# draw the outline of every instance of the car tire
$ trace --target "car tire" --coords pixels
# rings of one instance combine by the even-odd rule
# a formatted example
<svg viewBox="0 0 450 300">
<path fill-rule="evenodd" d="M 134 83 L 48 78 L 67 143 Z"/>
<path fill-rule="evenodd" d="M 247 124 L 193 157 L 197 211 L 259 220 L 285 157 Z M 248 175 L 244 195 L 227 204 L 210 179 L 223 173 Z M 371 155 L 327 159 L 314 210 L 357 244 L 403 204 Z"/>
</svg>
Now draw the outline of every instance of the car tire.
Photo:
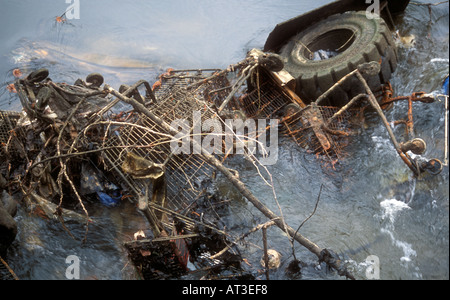
<svg viewBox="0 0 450 300">
<path fill-rule="evenodd" d="M 390 30 L 382 18 L 368 18 L 365 11 L 360 12 L 349 12 L 331 16 L 305 29 L 295 36 L 281 49 L 280 54 L 284 61 L 285 69 L 297 79 L 296 91 L 305 103 L 314 101 L 343 77 L 357 68 L 361 64 L 374 61 L 380 63 L 381 70 L 377 76 L 366 76 L 366 80 L 373 91 L 378 90 L 382 84 L 387 83 L 397 68 L 397 50 Z M 339 86 L 328 98 L 325 104 L 340 107 L 344 105 L 354 96 L 364 91 L 362 85 L 349 79 Z M 320 51 L 334 51 L 334 56 L 313 60 L 313 53 L 316 57 Z"/>
</svg>

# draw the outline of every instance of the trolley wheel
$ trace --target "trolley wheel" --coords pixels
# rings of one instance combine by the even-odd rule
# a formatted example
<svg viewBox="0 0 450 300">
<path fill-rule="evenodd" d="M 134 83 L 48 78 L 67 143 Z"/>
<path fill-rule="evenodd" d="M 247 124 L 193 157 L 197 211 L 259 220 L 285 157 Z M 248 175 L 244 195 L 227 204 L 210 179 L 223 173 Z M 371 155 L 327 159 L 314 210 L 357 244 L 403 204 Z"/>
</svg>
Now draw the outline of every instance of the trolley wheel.
<svg viewBox="0 0 450 300">
<path fill-rule="evenodd" d="M 97 88 L 101 86 L 103 84 L 104 80 L 103 76 L 101 74 L 97 73 L 90 73 L 86 78 L 86 82 L 91 84 L 92 87 L 96 87 Z"/>
</svg>

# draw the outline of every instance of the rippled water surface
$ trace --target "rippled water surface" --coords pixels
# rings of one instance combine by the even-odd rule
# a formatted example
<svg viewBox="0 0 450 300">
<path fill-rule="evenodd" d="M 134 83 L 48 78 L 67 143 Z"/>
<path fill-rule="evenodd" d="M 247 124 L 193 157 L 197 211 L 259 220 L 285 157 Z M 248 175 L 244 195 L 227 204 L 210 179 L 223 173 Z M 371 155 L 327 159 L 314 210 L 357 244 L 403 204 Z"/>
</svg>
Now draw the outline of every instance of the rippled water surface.
<svg viewBox="0 0 450 300">
<path fill-rule="evenodd" d="M 64 0 L 26 1 L 0 0 L 0 110 L 20 110 L 20 101 L 5 89 L 14 79 L 12 70 L 19 68 L 25 73 L 38 68 L 48 68 L 53 81 L 72 83 L 92 72 L 102 72 L 107 83 L 117 88 L 123 83 L 132 84 L 142 78 L 154 83 L 157 76 L 167 68 L 223 68 L 242 59 L 250 48 L 262 48 L 267 37 L 276 24 L 329 2 L 324 0 L 312 1 L 235 1 L 180 0 L 158 1 L 81 1 L 80 18 L 59 24 L 56 20 L 68 7 Z M 323 248 L 332 249 L 342 257 L 358 279 L 365 279 L 368 266 L 366 258 L 374 255 L 380 259 L 380 279 L 449 279 L 449 180 L 447 166 L 440 175 L 415 179 L 396 153 L 383 126 L 377 117 L 370 117 L 363 131 L 346 150 L 349 154 L 338 171 L 329 171 L 321 167 L 315 157 L 298 148 L 287 138 L 281 138 L 278 163 L 270 168 L 278 200 L 287 223 L 296 229 L 314 209 L 321 184 L 323 189 L 316 213 L 299 231 Z M 88 244 L 70 238 L 58 222 L 45 220 L 18 211 L 19 235 L 8 253 L 8 261 L 20 279 L 64 279 L 67 266 L 65 259 L 69 254 L 80 257 L 83 279 L 136 279 L 121 243 L 146 224 L 132 204 L 125 203 L 114 210 L 93 203 L 89 213 L 95 222 L 89 227 Z M 397 19 L 397 28 L 402 35 L 415 35 L 416 43 L 411 47 L 399 47 L 400 65 L 391 82 L 397 95 L 408 95 L 415 91 L 438 92 L 449 67 L 449 7 L 448 3 L 432 7 L 430 14 L 427 6 L 409 5 L 404 16 Z M 444 102 L 431 104 L 414 103 L 415 136 L 424 139 L 429 147 L 424 156 L 444 159 Z M 234 201 L 230 211 L 239 212 L 230 223 L 250 229 L 266 220 L 225 182 L 219 181 L 220 191 Z M 230 166 L 239 169 L 241 177 L 251 190 L 275 212 L 280 213 L 270 188 L 262 182 L 251 165 L 238 159 L 228 161 Z M 269 247 L 277 250 L 283 255 L 281 268 L 271 274 L 273 279 L 289 279 L 283 271 L 293 258 L 291 244 L 278 228 L 269 228 Z M 296 243 L 296 256 L 306 263 L 301 279 L 342 279 L 338 275 L 316 266 L 316 257 Z M 258 266 L 262 251 L 261 234 L 255 234 L 248 240 L 259 247 L 249 247 L 244 254 L 251 265 Z M 405 118 L 407 103 L 398 103 L 386 114 L 389 120 Z M 75 236 L 82 237 L 85 232 L 84 226 L 69 222 L 68 227 Z M 397 126 L 394 133 L 401 139 L 404 134 L 404 127 Z"/>
</svg>

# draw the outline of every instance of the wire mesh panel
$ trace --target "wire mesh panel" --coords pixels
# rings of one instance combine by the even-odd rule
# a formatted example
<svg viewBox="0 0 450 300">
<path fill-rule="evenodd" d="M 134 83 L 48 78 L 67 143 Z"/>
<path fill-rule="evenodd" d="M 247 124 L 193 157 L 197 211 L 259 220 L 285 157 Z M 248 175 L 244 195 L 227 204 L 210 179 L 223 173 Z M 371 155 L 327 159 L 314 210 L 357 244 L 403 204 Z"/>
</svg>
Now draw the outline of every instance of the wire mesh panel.
<svg viewBox="0 0 450 300">
<path fill-rule="evenodd" d="M 199 81 L 205 79 L 210 76 L 215 72 L 221 71 L 217 69 L 202 69 L 182 70 L 178 70 L 168 69 L 166 73 L 160 75 L 158 80 L 153 86 L 153 91 L 156 97 L 158 98 L 174 91 L 181 88 L 185 88 L 191 84 Z"/>
<path fill-rule="evenodd" d="M 253 90 L 245 94 L 239 98 L 239 105 L 246 114 L 248 118 L 275 118 L 280 116 L 283 112 L 286 105 L 292 103 L 291 98 L 283 92 L 279 86 L 270 78 L 266 71 L 261 69 L 258 74 L 258 82 L 259 82 Z"/>
<path fill-rule="evenodd" d="M 16 126 L 17 122 L 20 117 L 20 113 L 16 112 L 2 111 L 0 111 L 0 142 L 3 143 L 7 143 L 8 140 L 11 132 Z"/>
<path fill-rule="evenodd" d="M 291 109 L 288 107 L 282 123 L 286 133 L 292 137 L 299 146 L 319 156 L 323 156 L 326 160 L 334 165 L 345 156 L 344 148 L 349 143 L 349 139 L 352 134 L 352 125 L 350 121 L 356 117 L 356 111 L 350 110 L 346 110 L 339 113 L 339 108 L 333 107 L 310 105 L 303 109 L 297 108 Z"/>
<path fill-rule="evenodd" d="M 344 147 L 348 144 L 351 133 L 350 120 L 355 117 L 355 111 L 349 110 L 340 111 L 337 107 L 320 106 L 312 104 L 301 109 L 291 96 L 286 93 L 276 82 L 267 70 L 261 69 L 251 78 L 250 91 L 239 98 L 237 102 L 248 118 L 277 118 L 281 119 L 282 128 L 284 133 L 292 137 L 298 145 L 322 158 L 334 166 L 344 155 Z"/>
<path fill-rule="evenodd" d="M 125 125 L 117 131 L 115 131 L 115 136 L 109 139 L 106 145 L 108 149 L 105 152 L 107 166 L 117 174 L 121 179 L 125 179 L 129 189 L 135 193 L 142 193 L 147 182 L 143 180 L 134 179 L 129 175 L 123 172 L 121 168 L 125 160 L 128 150 L 143 158 L 158 164 L 165 164 L 165 175 L 167 179 L 167 208 L 172 210 L 179 211 L 186 207 L 194 201 L 201 192 L 200 188 L 202 180 L 210 178 L 214 169 L 199 155 L 193 154 L 185 154 L 171 155 L 170 143 L 171 139 L 167 136 L 159 134 L 165 131 L 161 129 L 149 119 L 144 116 L 140 116 L 136 124 L 138 127 L 131 125 Z M 119 146 L 116 148 L 111 146 Z"/>
<path fill-rule="evenodd" d="M 166 209 L 178 212 L 185 212 L 198 198 L 202 193 L 202 182 L 213 176 L 214 168 L 204 160 L 200 153 L 194 153 L 189 141 L 188 149 L 180 153 L 175 154 L 171 148 L 172 137 L 162 128 L 149 118 L 140 114 L 136 114 L 121 126 L 111 127 L 109 136 L 105 145 L 107 149 L 104 153 L 105 161 L 108 168 L 127 184 L 127 188 L 134 194 L 143 194 L 148 181 L 133 178 L 124 172 L 121 168 L 129 151 L 151 162 L 164 165 L 167 185 L 167 196 Z M 190 138 L 194 138 L 192 134 L 193 127 L 199 122 L 210 119 L 220 119 L 211 106 L 220 91 L 214 91 L 228 83 L 227 74 L 206 80 L 214 71 L 203 72 L 197 71 L 193 76 L 183 72 L 171 71 L 160 76 L 160 82 L 157 86 L 157 101 L 148 106 L 149 110 L 153 112 L 168 124 L 177 127 L 174 122 L 178 122 L 178 129 Z M 202 134 L 202 129 L 200 124 L 200 134 Z"/>
<path fill-rule="evenodd" d="M 146 179 L 139 179 L 124 171 L 123 166 L 130 152 L 147 161 L 164 166 L 165 185 L 165 201 L 163 207 L 150 201 L 149 206 L 164 227 L 172 235 L 193 234 L 197 237 L 190 242 L 199 242 L 196 229 L 197 224 L 210 224 L 206 228 L 214 229 L 219 217 L 215 210 L 215 206 L 208 197 L 208 188 L 217 171 L 195 149 L 188 140 L 188 149 L 176 154 L 171 147 L 173 136 L 147 116 L 134 112 L 126 116 L 127 122 L 118 122 L 108 127 L 104 149 L 102 153 L 107 171 L 111 172 L 136 199 L 146 194 L 146 190 L 156 183 Z M 202 72 L 197 71 L 193 76 L 183 72 L 172 71 L 162 75 L 156 89 L 156 102 L 146 105 L 149 110 L 190 139 L 194 139 L 201 144 L 204 138 L 211 130 L 201 125 L 207 120 L 217 120 L 222 127 L 219 115 L 215 107 L 230 95 L 228 71 L 216 76 L 214 71 Z M 129 248 L 129 254 L 137 262 L 143 261 L 142 270 L 143 277 L 154 278 L 154 269 L 163 270 L 155 261 L 159 261 L 158 252 L 164 254 L 166 260 L 173 255 L 179 258 L 185 257 L 187 252 L 184 239 L 180 238 L 170 245 L 155 243 L 140 243 Z M 185 263 L 177 263 L 176 259 L 168 259 L 166 266 L 172 274 L 183 274 L 183 268 L 177 269 Z M 198 210 L 203 211 L 206 197 L 209 205 L 208 214 L 197 214 Z M 175 251 L 158 251 L 159 247 Z M 152 226 L 153 233 L 158 230 L 156 226 Z M 225 247 L 227 243 L 223 242 L 220 247 Z M 153 194 L 147 200 L 152 201 Z M 143 253 L 149 256 L 141 257 Z M 177 246 L 176 241 L 182 244 Z"/>
</svg>

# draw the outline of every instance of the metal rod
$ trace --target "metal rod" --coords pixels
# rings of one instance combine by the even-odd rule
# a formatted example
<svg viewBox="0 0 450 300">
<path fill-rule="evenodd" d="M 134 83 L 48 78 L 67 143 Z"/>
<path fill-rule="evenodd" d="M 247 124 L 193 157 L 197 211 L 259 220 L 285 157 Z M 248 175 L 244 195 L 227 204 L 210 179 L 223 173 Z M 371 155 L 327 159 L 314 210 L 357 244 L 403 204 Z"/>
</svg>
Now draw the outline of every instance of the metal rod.
<svg viewBox="0 0 450 300">
<path fill-rule="evenodd" d="M 328 125 L 332 123 L 334 120 L 336 118 L 341 115 L 344 111 L 348 110 L 354 103 L 364 97 L 366 98 L 369 97 L 365 94 L 358 94 L 353 98 L 344 106 L 329 119 L 328 119 L 327 123 Z"/>
<path fill-rule="evenodd" d="M 318 106 L 331 92 L 333 92 L 334 89 L 339 86 L 348 78 L 349 78 L 358 72 L 359 72 L 358 69 L 355 69 L 355 70 L 351 72 L 343 77 L 336 83 L 332 86 L 318 98 L 315 102 Z"/>
<path fill-rule="evenodd" d="M 411 162 L 408 158 L 408 155 L 403 152 L 392 130 L 386 117 L 383 112 L 370 88 L 365 80 L 358 70 L 354 70 L 356 75 L 363 85 L 368 95 L 368 99 L 370 103 L 379 115 L 383 123 L 387 130 L 393 144 L 398 153 L 401 158 L 405 163 L 413 172 L 416 176 L 420 175 L 417 169 Z"/>
</svg>

